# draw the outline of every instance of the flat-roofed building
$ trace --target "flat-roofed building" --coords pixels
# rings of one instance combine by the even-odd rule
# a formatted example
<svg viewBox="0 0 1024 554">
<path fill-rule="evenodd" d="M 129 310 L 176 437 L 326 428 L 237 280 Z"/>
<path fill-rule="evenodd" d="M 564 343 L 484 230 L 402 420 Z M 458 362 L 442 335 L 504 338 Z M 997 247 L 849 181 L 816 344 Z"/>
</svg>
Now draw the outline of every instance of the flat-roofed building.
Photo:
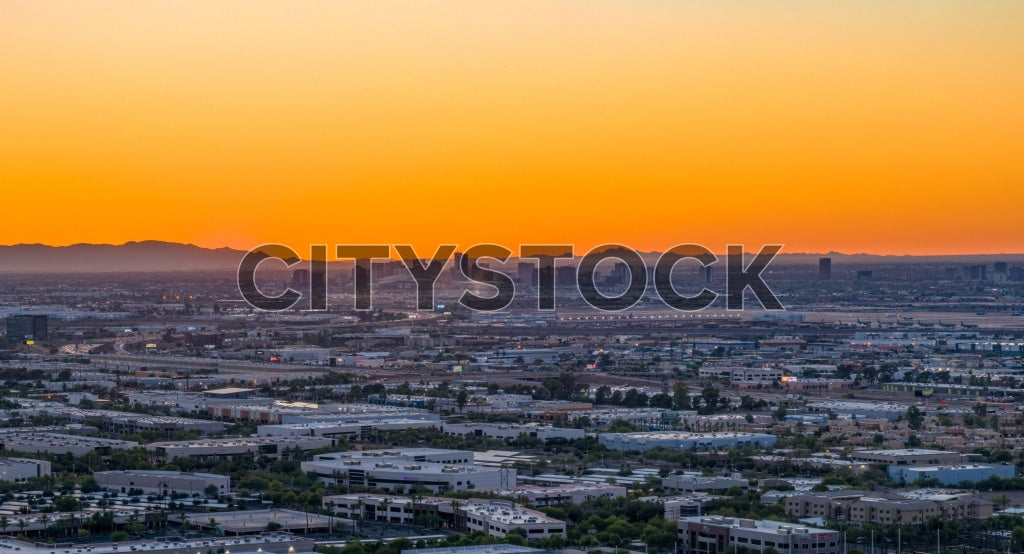
<svg viewBox="0 0 1024 554">
<path fill-rule="evenodd" d="M 550 425 L 534 424 L 507 424 L 485 423 L 460 423 L 458 424 L 443 424 L 442 431 L 446 434 L 450 435 L 484 437 L 500 439 L 510 442 L 521 437 L 535 438 L 545 442 L 558 439 L 568 441 L 584 438 L 586 432 L 582 429 L 555 427 Z"/>
<path fill-rule="evenodd" d="M 935 517 L 942 519 L 970 519 L 987 518 L 993 514 L 993 504 L 973 491 L 946 491 L 934 492 L 922 489 L 902 493 L 871 491 L 831 491 L 796 494 L 783 499 L 787 515 L 798 518 L 820 518 L 855 524 L 894 525 L 921 523 Z"/>
<path fill-rule="evenodd" d="M 578 483 L 546 486 L 528 485 L 521 485 L 513 489 L 505 489 L 494 491 L 495 494 L 516 499 L 522 499 L 535 506 L 552 506 L 566 503 L 579 504 L 589 500 L 604 498 L 610 499 L 625 496 L 627 492 L 626 487 L 605 483 Z"/>
<path fill-rule="evenodd" d="M 438 422 L 430 420 L 387 418 L 387 419 L 350 419 L 346 421 L 329 421 L 268 425 L 260 425 L 257 430 L 258 436 L 313 436 L 354 438 L 368 436 L 377 431 L 432 428 L 438 426 Z"/>
<path fill-rule="evenodd" d="M 639 432 L 635 433 L 606 433 L 599 435 L 599 442 L 610 449 L 622 451 L 642 451 L 657 447 L 669 448 L 679 450 L 713 450 L 719 448 L 737 448 L 745 446 L 758 447 L 769 447 L 775 444 L 776 436 L 771 434 L 728 432 L 695 433 L 689 432 Z"/>
<path fill-rule="evenodd" d="M 347 484 L 351 486 L 372 487 L 400 494 L 411 492 L 419 487 L 434 493 L 474 489 L 485 490 L 515 487 L 515 470 L 504 468 L 491 468 L 466 464 L 458 465 L 429 462 L 416 462 L 398 458 L 387 458 L 375 459 L 356 456 L 349 458 L 324 459 L 302 462 L 301 471 L 313 473 L 322 481 L 329 484 Z"/>
<path fill-rule="evenodd" d="M 732 477 L 720 476 L 705 476 L 692 473 L 684 473 L 682 474 L 672 474 L 662 479 L 662 488 L 667 492 L 685 493 L 703 491 L 725 491 L 734 487 L 746 490 L 749 486 L 749 481 L 739 476 Z"/>
<path fill-rule="evenodd" d="M 108 491 L 120 493 L 129 493 L 134 490 L 141 490 L 143 494 L 152 495 L 169 495 L 173 493 L 183 493 L 193 497 L 204 495 L 208 487 L 215 487 L 219 496 L 230 493 L 230 476 L 202 473 L 192 473 L 173 471 L 145 470 L 126 470 L 124 471 L 108 471 L 94 472 L 93 476 L 97 484 Z"/>
<path fill-rule="evenodd" d="M 162 554 L 189 554 L 193 552 L 261 552 L 271 554 L 283 554 L 312 553 L 315 545 L 314 540 L 285 533 L 262 533 L 246 537 L 207 537 L 183 539 L 179 538 L 151 539 L 146 540 L 114 543 L 89 543 L 89 554 L 122 554 L 129 553 Z M 25 542 L 4 537 L 0 542 L 0 549 L 7 552 L 22 554 L 80 554 L 84 551 L 81 545 L 57 545 Z"/>
<path fill-rule="evenodd" d="M 19 482 L 23 482 L 29 479 L 51 475 L 51 464 L 49 461 L 23 458 L 0 458 L 0 481 Z"/>
<path fill-rule="evenodd" d="M 756 520 L 715 516 L 682 517 L 678 521 L 679 539 L 684 554 L 724 554 L 738 547 L 761 552 L 768 548 L 772 548 L 778 552 L 815 552 L 819 554 L 839 554 L 841 546 L 840 535 L 837 531 L 765 520 Z"/>
<path fill-rule="evenodd" d="M 963 483 L 975 483 L 992 477 L 1005 478 L 1011 478 L 1015 476 L 1015 466 L 1008 464 L 952 464 L 948 465 L 892 466 L 888 468 L 889 477 L 898 482 L 914 483 L 926 479 L 935 479 L 943 486 L 959 485 Z"/>
<path fill-rule="evenodd" d="M 233 456 L 245 454 L 275 458 L 289 457 L 296 449 L 303 451 L 333 446 L 334 442 L 331 438 L 317 437 L 249 437 L 247 438 L 203 439 L 188 441 L 179 441 L 157 442 L 146 445 L 146 449 L 153 452 L 155 456 L 165 459 L 173 459 L 183 457 L 225 456 Z"/>
<path fill-rule="evenodd" d="M 528 540 L 540 539 L 555 536 L 565 536 L 565 522 L 551 518 L 541 512 L 519 506 L 511 502 L 493 500 L 462 503 L 456 511 L 456 521 L 465 521 L 462 527 L 467 531 L 479 531 L 498 538 L 502 538 L 518 528 L 524 531 Z"/>
<path fill-rule="evenodd" d="M 941 464 L 958 463 L 963 459 L 959 452 L 923 449 L 911 449 L 855 450 L 849 454 L 849 459 L 855 462 L 884 465 L 913 466 L 932 464 Z"/>
<path fill-rule="evenodd" d="M 3 430 L 0 434 L 0 446 L 7 451 L 15 451 L 35 453 L 70 454 L 77 457 L 94 451 L 105 456 L 114 450 L 128 450 L 139 446 L 137 442 L 129 441 L 46 432 L 38 432 L 30 428 L 13 428 Z"/>
</svg>

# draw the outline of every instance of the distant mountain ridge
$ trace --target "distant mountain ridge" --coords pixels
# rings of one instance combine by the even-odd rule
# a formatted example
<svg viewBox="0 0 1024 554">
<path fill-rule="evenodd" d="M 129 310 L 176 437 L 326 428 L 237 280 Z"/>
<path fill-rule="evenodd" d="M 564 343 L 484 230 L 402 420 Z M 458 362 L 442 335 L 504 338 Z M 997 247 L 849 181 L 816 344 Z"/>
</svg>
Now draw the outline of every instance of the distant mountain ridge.
<svg viewBox="0 0 1024 554">
<path fill-rule="evenodd" d="M 9 246 L 0 246 L 0 273 L 94 273 L 117 272 L 156 272 L 236 269 L 245 252 L 228 248 L 209 249 L 194 245 L 159 241 L 134 241 L 119 245 L 82 243 L 66 246 L 51 246 L 39 244 L 21 244 Z"/>
<path fill-rule="evenodd" d="M 0 247 L 0 273 L 95 273 L 118 272 L 153 272 L 235 270 L 246 252 L 226 247 L 213 249 L 187 244 L 151 240 L 125 243 L 120 245 L 83 243 L 66 246 L 51 246 L 40 244 L 20 244 Z M 824 253 L 784 253 L 778 255 L 773 264 L 786 265 L 816 264 L 820 257 L 831 257 L 833 264 L 948 264 L 952 265 L 992 263 L 998 261 L 1014 264 L 1024 264 L 1024 254 L 930 255 L 926 256 Z M 661 254 L 654 252 L 646 252 L 640 254 L 647 264 L 653 264 Z"/>
</svg>

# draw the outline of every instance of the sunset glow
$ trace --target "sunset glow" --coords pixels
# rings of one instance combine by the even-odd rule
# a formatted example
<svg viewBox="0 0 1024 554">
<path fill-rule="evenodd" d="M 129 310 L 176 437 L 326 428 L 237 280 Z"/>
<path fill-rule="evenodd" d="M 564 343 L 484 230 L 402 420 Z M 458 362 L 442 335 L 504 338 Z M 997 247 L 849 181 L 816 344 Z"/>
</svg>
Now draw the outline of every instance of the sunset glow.
<svg viewBox="0 0 1024 554">
<path fill-rule="evenodd" d="M 978 2 L 558 2 L 47 2 L 5 1 L 0 11 L 0 178 L 8 207 L 1 243 L 113 243 L 152 239 L 245 249 L 272 241 L 300 249 L 311 243 L 410 243 L 426 255 L 443 243 L 570 243 L 580 252 L 609 241 L 651 251 L 693 241 L 719 251 L 728 243 L 784 243 L 786 252 L 917 254 L 1024 252 L 1024 3 L 1014 0 Z"/>
</svg>

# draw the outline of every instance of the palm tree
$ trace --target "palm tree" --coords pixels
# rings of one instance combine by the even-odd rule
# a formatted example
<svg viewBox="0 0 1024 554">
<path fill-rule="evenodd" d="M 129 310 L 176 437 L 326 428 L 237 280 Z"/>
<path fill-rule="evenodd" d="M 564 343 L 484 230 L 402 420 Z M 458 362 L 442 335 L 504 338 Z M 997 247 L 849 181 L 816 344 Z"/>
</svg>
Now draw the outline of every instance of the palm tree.
<svg viewBox="0 0 1024 554">
<path fill-rule="evenodd" d="M 10 523 L 6 515 L 2 515 L 4 516 L 0 516 L 0 529 L 2 529 L 3 533 L 6 534 L 7 529 Z"/>
<path fill-rule="evenodd" d="M 42 533 L 44 537 L 48 535 L 48 524 L 50 517 L 48 513 L 43 513 L 40 518 L 42 524 L 43 530 L 42 528 Z"/>
<path fill-rule="evenodd" d="M 385 533 L 388 527 L 388 523 L 390 518 L 389 513 L 389 509 L 390 501 L 388 497 L 384 497 L 381 504 L 384 515 L 384 525 L 382 529 L 382 538 Z"/>
<path fill-rule="evenodd" d="M 24 518 L 25 517 L 21 517 L 18 522 L 19 531 L 22 535 L 24 532 L 24 530 L 27 525 L 27 523 Z"/>
</svg>

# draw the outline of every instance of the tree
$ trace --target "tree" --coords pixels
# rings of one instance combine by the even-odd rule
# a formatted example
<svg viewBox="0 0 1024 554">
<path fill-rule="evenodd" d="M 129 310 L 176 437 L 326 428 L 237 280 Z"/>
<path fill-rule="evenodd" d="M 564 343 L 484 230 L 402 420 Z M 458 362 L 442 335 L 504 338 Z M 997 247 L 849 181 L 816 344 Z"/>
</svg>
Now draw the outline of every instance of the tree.
<svg viewBox="0 0 1024 554">
<path fill-rule="evenodd" d="M 677 380 L 673 388 L 673 400 L 674 406 L 677 410 L 684 411 L 691 410 L 691 404 L 689 394 L 689 388 L 685 382 Z"/>
<path fill-rule="evenodd" d="M 922 428 L 923 416 L 917 406 L 910 406 L 907 411 L 907 419 L 909 427 L 914 430 L 918 430 Z"/>
<path fill-rule="evenodd" d="M 468 401 L 468 392 L 464 389 L 459 391 L 456 398 L 456 402 L 459 408 L 460 413 L 463 412 L 464 408 Z"/>
<path fill-rule="evenodd" d="M 219 495 L 219 490 L 217 486 L 213 484 L 209 484 L 204 490 L 204 494 L 209 498 L 217 498 Z"/>
<path fill-rule="evenodd" d="M 265 527 L 265 531 L 272 532 L 280 531 L 282 529 L 282 525 L 276 521 L 272 521 L 267 523 Z"/>
</svg>

